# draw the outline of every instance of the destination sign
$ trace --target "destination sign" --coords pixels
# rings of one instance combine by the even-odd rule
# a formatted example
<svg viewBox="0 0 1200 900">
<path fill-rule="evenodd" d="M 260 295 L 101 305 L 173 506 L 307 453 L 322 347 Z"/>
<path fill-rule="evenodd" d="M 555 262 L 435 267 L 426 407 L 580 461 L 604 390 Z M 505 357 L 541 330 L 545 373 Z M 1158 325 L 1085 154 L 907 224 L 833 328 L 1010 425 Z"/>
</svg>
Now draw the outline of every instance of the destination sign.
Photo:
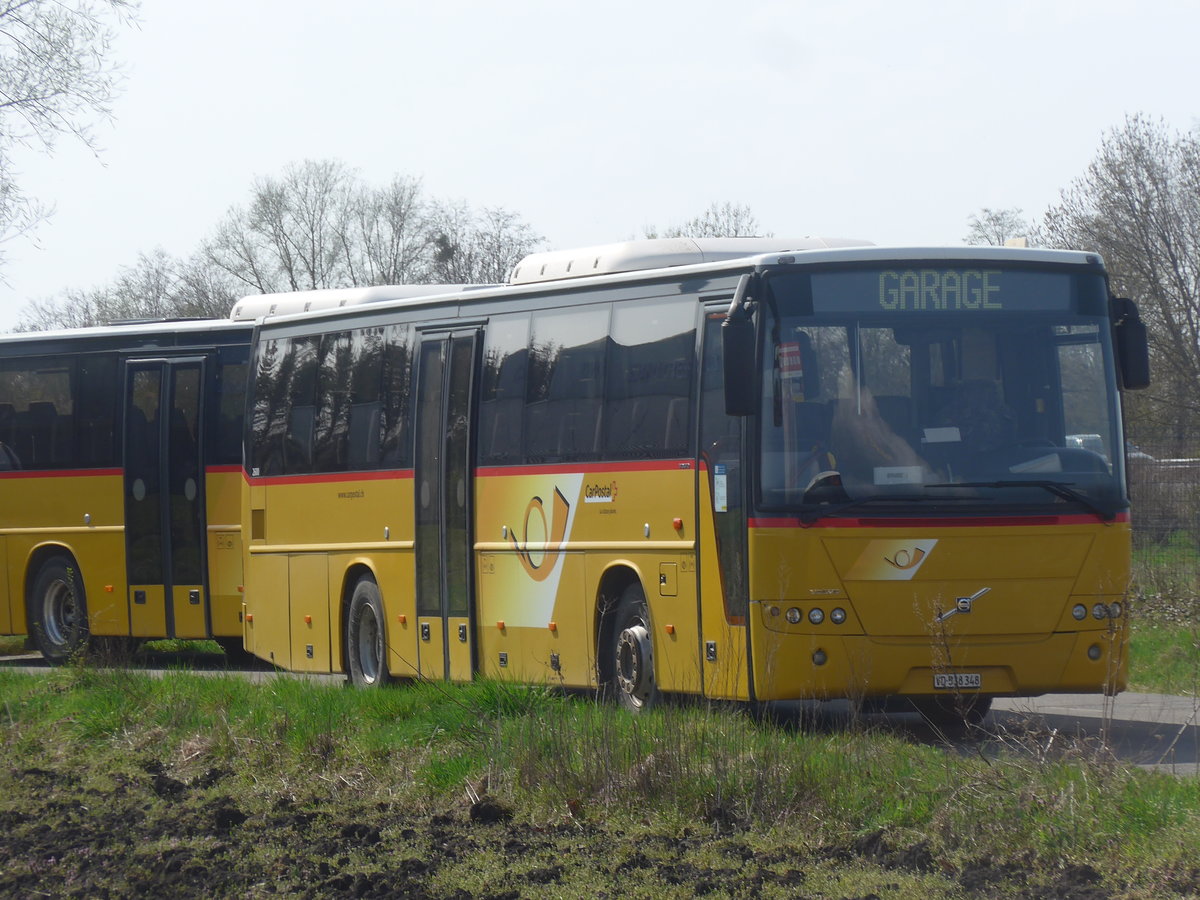
<svg viewBox="0 0 1200 900">
<path fill-rule="evenodd" d="M 811 273 L 811 293 L 814 312 L 884 312 L 917 314 L 936 312 L 986 313 L 1009 311 L 1066 311 L 1072 308 L 1072 277 L 1069 273 L 977 267 L 937 267 L 893 265 L 882 269 L 859 269 L 836 272 Z"/>
</svg>

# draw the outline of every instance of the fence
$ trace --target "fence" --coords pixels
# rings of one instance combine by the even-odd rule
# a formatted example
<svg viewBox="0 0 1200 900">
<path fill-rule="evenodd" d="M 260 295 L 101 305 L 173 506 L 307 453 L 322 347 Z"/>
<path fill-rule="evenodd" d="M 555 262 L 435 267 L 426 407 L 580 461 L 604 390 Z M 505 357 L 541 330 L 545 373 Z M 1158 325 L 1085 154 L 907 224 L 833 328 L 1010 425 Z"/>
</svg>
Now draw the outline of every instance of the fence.
<svg viewBox="0 0 1200 900">
<path fill-rule="evenodd" d="M 1191 623 L 1200 622 L 1200 458 L 1162 458 L 1153 453 L 1152 445 L 1145 449 L 1131 445 L 1127 456 L 1134 543 L 1134 578 L 1132 594 L 1135 611 L 1152 618 Z"/>
</svg>

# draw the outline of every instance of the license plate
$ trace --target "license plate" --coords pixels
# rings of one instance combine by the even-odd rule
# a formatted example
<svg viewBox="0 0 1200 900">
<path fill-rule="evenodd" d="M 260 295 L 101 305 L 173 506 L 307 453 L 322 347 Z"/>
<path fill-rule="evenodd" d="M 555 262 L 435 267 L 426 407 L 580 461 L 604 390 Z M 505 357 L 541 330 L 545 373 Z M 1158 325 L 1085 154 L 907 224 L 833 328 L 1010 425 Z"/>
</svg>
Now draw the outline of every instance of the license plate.
<svg viewBox="0 0 1200 900">
<path fill-rule="evenodd" d="M 935 689 L 941 690 L 964 689 L 977 689 L 981 687 L 981 675 L 977 673 L 939 673 L 933 675 L 933 685 Z"/>
</svg>

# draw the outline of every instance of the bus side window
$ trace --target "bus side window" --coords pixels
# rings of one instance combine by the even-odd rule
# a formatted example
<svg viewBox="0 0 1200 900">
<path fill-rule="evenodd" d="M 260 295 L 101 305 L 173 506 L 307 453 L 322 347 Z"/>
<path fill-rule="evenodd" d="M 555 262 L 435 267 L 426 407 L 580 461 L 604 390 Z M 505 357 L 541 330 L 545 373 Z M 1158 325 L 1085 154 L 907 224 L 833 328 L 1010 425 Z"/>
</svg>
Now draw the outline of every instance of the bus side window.
<svg viewBox="0 0 1200 900">
<path fill-rule="evenodd" d="M 528 359 L 529 314 L 496 317 L 489 323 L 485 345 L 479 414 L 479 451 L 481 462 L 490 465 L 514 464 L 522 461 L 523 425 Z"/>
<path fill-rule="evenodd" d="M 659 302 L 639 300 L 615 304 L 609 345 L 604 417 L 606 428 L 605 443 L 606 455 L 616 458 L 649 458 L 687 455 L 690 446 L 691 418 L 691 390 L 695 344 L 696 301 L 692 297 Z"/>
<path fill-rule="evenodd" d="M 383 364 L 381 450 L 381 464 L 397 468 L 411 468 L 413 456 L 411 396 L 412 388 L 413 331 L 408 323 L 385 326 L 382 346 Z"/>
</svg>

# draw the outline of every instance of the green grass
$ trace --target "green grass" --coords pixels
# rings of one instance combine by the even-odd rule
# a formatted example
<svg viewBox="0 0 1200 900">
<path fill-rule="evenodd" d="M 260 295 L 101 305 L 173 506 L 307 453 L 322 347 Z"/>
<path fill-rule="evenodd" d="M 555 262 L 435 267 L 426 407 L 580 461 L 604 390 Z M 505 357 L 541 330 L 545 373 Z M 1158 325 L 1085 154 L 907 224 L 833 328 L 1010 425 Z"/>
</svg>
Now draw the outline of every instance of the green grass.
<svg viewBox="0 0 1200 900">
<path fill-rule="evenodd" d="M 675 834 L 691 829 L 710 836 L 735 833 L 810 860 L 878 831 L 894 846 L 924 848 L 944 871 L 956 871 L 983 857 L 1024 859 L 1037 871 L 1052 872 L 1071 864 L 1088 864 L 1126 883 L 1158 883 L 1200 855 L 1200 778 L 1180 779 L 1119 766 L 1082 748 L 1051 760 L 1031 753 L 961 754 L 860 727 L 806 733 L 755 720 L 730 706 L 682 705 L 635 718 L 604 705 L 539 689 L 487 681 L 465 686 L 421 684 L 382 691 L 361 691 L 281 677 L 257 684 L 237 678 L 170 673 L 159 680 L 131 672 L 67 667 L 39 677 L 0 672 L 0 768 L 19 772 L 31 766 L 77 771 L 115 785 L 133 783 L 152 767 L 185 784 L 199 782 L 207 771 L 226 771 L 247 814 L 266 816 L 284 800 L 319 811 L 344 802 L 432 815 L 463 808 L 468 787 L 500 799 L 514 810 L 518 821 L 568 836 L 584 828 L 622 842 L 630 829 Z M 482 846 L 460 866 L 440 869 L 438 884 L 466 888 L 505 861 Z M 917 878 L 911 896 L 951 896 L 937 874 Z"/>
<path fill-rule="evenodd" d="M 8 656 L 21 655 L 27 652 L 24 648 L 26 639 L 25 635 L 16 635 L 14 636 L 0 636 L 0 656 Z"/>
<path fill-rule="evenodd" d="M 1135 620 L 1131 629 L 1129 656 L 1130 664 L 1129 691 L 1195 696 L 1200 696 L 1200 625 L 1179 625 Z"/>
</svg>

